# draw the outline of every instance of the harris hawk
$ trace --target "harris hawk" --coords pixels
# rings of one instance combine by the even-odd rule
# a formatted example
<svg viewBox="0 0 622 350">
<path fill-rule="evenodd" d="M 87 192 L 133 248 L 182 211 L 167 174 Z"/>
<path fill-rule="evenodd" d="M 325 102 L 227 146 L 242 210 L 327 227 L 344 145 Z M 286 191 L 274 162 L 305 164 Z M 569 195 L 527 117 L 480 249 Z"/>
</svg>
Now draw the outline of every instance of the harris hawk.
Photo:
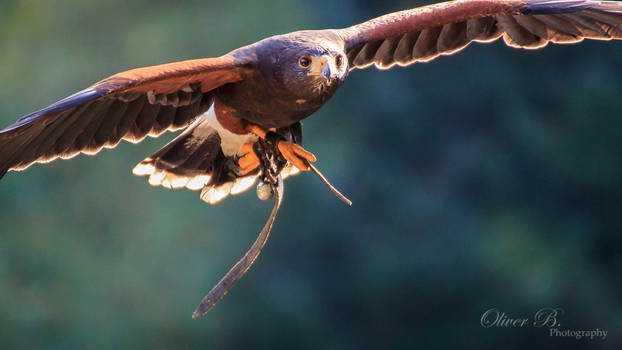
<svg viewBox="0 0 622 350">
<path fill-rule="evenodd" d="M 258 181 L 258 196 L 264 200 L 275 196 L 275 206 L 266 224 L 250 250 L 203 299 L 192 317 L 198 317 L 206 313 L 252 265 L 266 241 L 283 196 L 283 179 L 302 171 L 312 170 L 321 176 L 312 164 L 317 159 L 302 147 L 301 120 L 311 115 L 330 99 L 354 69 L 372 66 L 382 69 L 429 61 L 440 56 L 456 53 L 473 42 L 487 43 L 502 38 L 511 48 L 540 49 L 550 43 L 577 43 L 586 38 L 602 40 L 622 39 L 622 3 L 614 1 L 570 0 L 554 1 L 529 0 L 457 0 L 388 14 L 348 28 L 297 32 L 271 37 L 235 50 L 220 57 L 192 60 L 136 69 L 116 74 L 47 107 L 23 117 L 0 132 L 0 178 L 10 170 L 23 170 L 35 163 L 45 163 L 59 158 L 68 159 L 81 153 L 96 154 L 103 148 L 113 148 L 122 140 L 138 143 L 148 136 L 156 137 L 167 131 L 185 130 L 164 147 L 134 167 L 134 174 L 148 177 L 149 184 L 174 189 L 200 190 L 200 199 L 211 204 L 249 189 Z"/>
</svg>

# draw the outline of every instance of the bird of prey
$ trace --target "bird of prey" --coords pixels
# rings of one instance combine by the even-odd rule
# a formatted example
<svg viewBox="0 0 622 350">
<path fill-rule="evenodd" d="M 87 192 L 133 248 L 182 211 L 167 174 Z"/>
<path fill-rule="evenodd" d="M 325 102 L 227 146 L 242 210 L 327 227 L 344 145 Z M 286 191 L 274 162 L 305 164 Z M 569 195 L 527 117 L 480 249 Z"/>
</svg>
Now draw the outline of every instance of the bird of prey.
<svg viewBox="0 0 622 350">
<path fill-rule="evenodd" d="M 261 199 L 275 198 L 275 206 L 266 225 L 249 251 L 205 297 L 193 315 L 197 317 L 207 312 L 252 265 L 267 238 L 283 195 L 283 179 L 302 171 L 312 170 L 321 176 L 312 164 L 316 157 L 302 147 L 302 133 L 300 121 L 310 116 L 326 103 L 354 70 L 371 66 L 383 69 L 430 61 L 438 57 L 458 52 L 473 42 L 488 43 L 501 38 L 511 48 L 540 49 L 550 43 L 576 43 L 586 39 L 610 40 L 622 38 L 622 3 L 614 1 L 570 0 L 456 0 L 388 14 L 344 29 L 308 30 L 270 37 L 215 58 L 205 58 L 136 69 L 116 74 L 49 106 L 21 118 L 0 132 L 0 178 L 10 170 L 23 170 L 35 163 L 46 163 L 58 158 L 67 159 L 82 153 L 94 155 L 104 148 L 113 148 L 122 140 L 138 143 L 147 136 L 158 136 L 167 131 L 185 130 L 164 147 L 135 166 L 133 174 L 148 177 L 149 184 L 174 189 L 200 190 L 200 199 L 211 204 L 249 189 L 258 181 L 257 192 Z"/>
</svg>

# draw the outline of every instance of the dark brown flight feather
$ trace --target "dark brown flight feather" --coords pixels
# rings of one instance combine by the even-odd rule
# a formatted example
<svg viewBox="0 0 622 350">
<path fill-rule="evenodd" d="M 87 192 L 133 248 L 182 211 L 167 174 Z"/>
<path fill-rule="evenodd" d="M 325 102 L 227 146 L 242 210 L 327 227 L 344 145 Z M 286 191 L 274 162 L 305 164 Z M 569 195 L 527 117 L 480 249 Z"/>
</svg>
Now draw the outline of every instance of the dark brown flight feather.
<svg viewBox="0 0 622 350">
<path fill-rule="evenodd" d="M 453 54 L 474 42 L 491 42 L 502 37 L 507 45 L 518 48 L 539 49 L 550 43 L 575 43 L 587 38 L 602 40 L 622 39 L 622 3 L 615 1 L 569 0 L 457 0 L 388 14 L 348 28 L 333 30 L 303 31 L 271 37 L 219 57 L 186 61 L 136 69 L 116 74 L 47 107 L 23 117 L 0 132 L 0 178 L 9 170 L 23 170 L 35 162 L 44 163 L 59 158 L 70 158 L 80 153 L 96 154 L 103 148 L 113 148 L 122 140 L 138 142 L 146 137 L 186 128 L 184 132 L 163 148 L 134 167 L 135 175 L 149 175 L 149 183 L 155 186 L 201 190 L 201 199 L 213 205 L 228 195 L 244 192 L 258 179 L 271 186 L 276 196 L 274 208 L 260 235 L 247 253 L 205 297 L 193 315 L 197 318 L 210 310 L 255 261 L 267 239 L 282 200 L 284 178 L 299 171 L 291 164 L 308 165 L 333 192 L 346 203 L 352 203 L 329 184 L 317 169 L 308 163 L 296 163 L 297 158 L 284 159 L 285 154 L 294 150 L 303 153 L 300 120 L 311 115 L 327 102 L 344 82 L 352 69 L 374 65 L 382 69 L 429 61 L 441 55 Z M 261 166 L 242 172 L 241 159 L 254 154 Z M 313 72 L 299 60 L 304 56 L 307 63 L 316 58 L 314 66 L 319 68 Z M 240 155 L 243 146 L 252 146 L 252 150 Z M 278 148 L 282 140 L 290 148 Z M 275 142 L 270 141 L 267 135 L 276 136 Z"/>
<path fill-rule="evenodd" d="M 186 127 L 199 115 L 206 111 L 213 102 L 213 90 L 217 87 L 243 79 L 243 66 L 247 62 L 229 55 L 224 57 L 194 60 L 136 69 L 114 75 L 95 84 L 89 88 L 39 111 L 26 116 L 0 132 L 0 178 L 9 170 L 22 170 L 35 162 L 45 163 L 58 158 L 69 159 L 80 153 L 96 154 L 103 148 L 114 148 L 121 139 L 136 143 L 148 136 L 156 137 L 165 131 L 174 131 Z"/>
<path fill-rule="evenodd" d="M 345 48 L 351 68 L 362 68 L 372 65 L 385 69 L 398 65 L 405 66 L 418 62 L 427 62 L 441 55 L 450 55 L 462 49 L 472 42 L 490 42 L 502 37 L 507 45 L 518 48 L 537 49 L 546 46 L 547 42 L 560 43 L 577 43 L 585 38 L 603 40 L 622 39 L 622 3 L 615 1 L 572 0 L 566 1 L 513 1 L 464 0 L 445 2 L 390 14 L 338 31 L 345 42 Z"/>
</svg>

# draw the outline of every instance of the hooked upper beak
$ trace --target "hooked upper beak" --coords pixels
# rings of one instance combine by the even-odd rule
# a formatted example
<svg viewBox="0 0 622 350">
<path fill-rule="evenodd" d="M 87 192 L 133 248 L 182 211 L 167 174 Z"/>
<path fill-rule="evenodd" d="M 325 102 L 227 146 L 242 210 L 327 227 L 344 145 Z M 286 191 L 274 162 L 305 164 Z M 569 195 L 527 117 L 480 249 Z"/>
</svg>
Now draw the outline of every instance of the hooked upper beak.
<svg viewBox="0 0 622 350">
<path fill-rule="evenodd" d="M 321 74 L 330 84 L 332 77 L 331 64 L 329 63 L 330 61 L 328 62 L 323 62 L 323 65 L 321 69 Z"/>
<path fill-rule="evenodd" d="M 313 59 L 313 63 L 311 68 L 307 74 L 310 76 L 321 76 L 326 79 L 327 83 L 330 85 L 332 81 L 337 75 L 338 71 L 334 65 L 334 59 L 327 55 Z"/>
</svg>

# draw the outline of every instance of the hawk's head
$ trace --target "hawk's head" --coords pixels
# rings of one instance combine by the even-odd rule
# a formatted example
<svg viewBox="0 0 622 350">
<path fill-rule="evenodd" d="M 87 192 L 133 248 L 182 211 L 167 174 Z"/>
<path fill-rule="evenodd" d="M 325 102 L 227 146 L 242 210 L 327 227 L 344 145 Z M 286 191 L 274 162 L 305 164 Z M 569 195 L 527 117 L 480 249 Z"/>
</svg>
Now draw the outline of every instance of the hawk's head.
<svg viewBox="0 0 622 350">
<path fill-rule="evenodd" d="M 275 83 L 297 97 L 299 101 L 305 100 L 314 101 L 319 99 L 325 101 L 344 83 L 349 71 L 347 56 L 343 50 L 341 41 L 331 40 L 321 35 L 306 35 L 310 32 L 299 32 L 284 36 L 274 37 L 270 43 L 268 66 Z M 262 61 L 266 62 L 265 57 Z"/>
<path fill-rule="evenodd" d="M 298 65 L 292 69 L 299 80 L 307 82 L 312 85 L 317 89 L 321 89 L 329 87 L 334 84 L 340 85 L 345 80 L 348 71 L 346 55 L 341 52 L 326 48 L 322 49 L 318 48 L 311 48 L 309 49 L 303 49 L 298 52 L 296 63 Z"/>
</svg>

